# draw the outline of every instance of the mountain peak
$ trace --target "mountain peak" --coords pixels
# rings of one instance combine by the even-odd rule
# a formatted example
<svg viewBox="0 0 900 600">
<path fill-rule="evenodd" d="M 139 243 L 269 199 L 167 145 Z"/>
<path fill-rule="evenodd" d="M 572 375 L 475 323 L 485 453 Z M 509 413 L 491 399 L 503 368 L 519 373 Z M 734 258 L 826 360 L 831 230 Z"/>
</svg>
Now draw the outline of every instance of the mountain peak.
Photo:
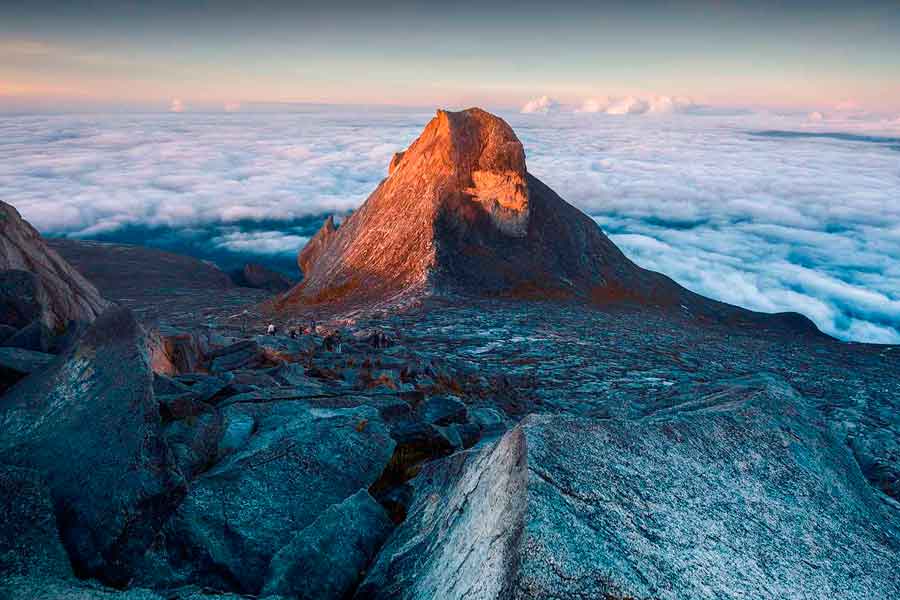
<svg viewBox="0 0 900 600">
<path fill-rule="evenodd" d="M 508 235 L 524 236 L 527 230 L 529 208 L 524 148 L 510 126 L 503 120 L 479 108 L 472 108 L 459 112 L 439 110 L 420 136 L 407 151 L 396 154 L 389 169 L 389 176 L 400 178 L 418 177 L 427 172 L 433 178 L 444 177 L 449 185 L 448 191 L 467 196 L 469 200 L 479 203 L 489 215 L 497 228 Z"/>
<path fill-rule="evenodd" d="M 694 304 L 699 298 L 663 276 L 639 268 L 622 254 L 591 218 L 570 205 L 526 170 L 524 148 L 510 126 L 502 119 L 476 107 L 458 112 L 439 110 L 408 149 L 394 155 L 385 178 L 364 203 L 337 229 L 330 219 L 298 256 L 305 280 L 278 300 L 278 307 L 329 303 L 380 304 L 400 295 L 456 293 L 579 299 L 595 302 L 626 299 L 655 304 Z"/>
</svg>

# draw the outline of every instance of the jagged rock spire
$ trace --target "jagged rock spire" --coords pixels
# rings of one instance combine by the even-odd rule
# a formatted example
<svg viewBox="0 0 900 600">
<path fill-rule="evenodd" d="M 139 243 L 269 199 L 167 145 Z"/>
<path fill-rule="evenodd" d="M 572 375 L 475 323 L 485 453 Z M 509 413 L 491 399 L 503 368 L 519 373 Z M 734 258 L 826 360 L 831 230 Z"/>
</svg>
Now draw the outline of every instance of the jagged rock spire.
<svg viewBox="0 0 900 600">
<path fill-rule="evenodd" d="M 439 111 L 408 149 L 393 156 L 386 177 L 360 208 L 337 229 L 330 218 L 297 257 L 305 279 L 276 303 L 279 308 L 311 304 L 377 302 L 400 295 L 458 293 L 585 299 L 595 301 L 627 299 L 653 303 L 693 302 L 696 297 L 661 275 L 640 269 L 625 257 L 590 218 L 574 208 L 526 171 L 524 148 L 507 122 L 476 107 L 459 112 Z"/>
</svg>

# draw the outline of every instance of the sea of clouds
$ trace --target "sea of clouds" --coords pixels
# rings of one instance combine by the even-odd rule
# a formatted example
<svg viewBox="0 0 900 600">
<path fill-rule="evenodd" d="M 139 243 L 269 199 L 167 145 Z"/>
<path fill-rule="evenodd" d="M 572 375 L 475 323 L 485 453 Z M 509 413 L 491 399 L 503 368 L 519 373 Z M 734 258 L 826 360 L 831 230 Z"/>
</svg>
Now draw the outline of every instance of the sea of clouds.
<svg viewBox="0 0 900 600">
<path fill-rule="evenodd" d="M 683 99 L 603 100 L 577 110 L 557 111 L 554 101 L 538 99 L 529 114 L 505 114 L 525 145 L 529 170 L 594 218 L 629 256 L 643 266 L 666 273 L 695 292 L 759 311 L 801 311 L 828 333 L 847 340 L 900 343 L 900 122 L 849 115 L 713 114 Z M 218 114 L 0 116 L 0 194 L 45 234 L 145 243 L 191 253 L 231 267 L 247 259 L 260 261 L 290 271 L 296 253 L 329 213 L 344 214 L 361 204 L 385 174 L 392 153 L 408 146 L 431 116 L 430 112 L 320 109 L 284 114 Z"/>
</svg>

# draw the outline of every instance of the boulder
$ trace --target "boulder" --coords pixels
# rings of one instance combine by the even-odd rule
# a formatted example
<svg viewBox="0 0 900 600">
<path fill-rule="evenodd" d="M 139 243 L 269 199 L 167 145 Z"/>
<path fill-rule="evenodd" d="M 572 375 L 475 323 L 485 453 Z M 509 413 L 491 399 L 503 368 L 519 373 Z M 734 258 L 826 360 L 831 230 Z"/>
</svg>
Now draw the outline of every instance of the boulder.
<svg viewBox="0 0 900 600">
<path fill-rule="evenodd" d="M 195 334 L 167 327 L 162 327 L 151 332 L 150 339 L 151 362 L 154 372 L 167 375 L 175 375 L 194 372 L 199 369 L 204 360 L 204 354 L 202 350 L 202 343 Z"/>
<path fill-rule="evenodd" d="M 305 600 L 337 599 L 345 598 L 352 592 L 379 548 L 394 526 L 384 509 L 363 489 L 342 502 L 327 509 L 311 524 L 301 531 L 272 558 L 266 584 L 262 592 L 263 597 L 274 594 Z"/>
<path fill-rule="evenodd" d="M 231 374 L 226 372 L 218 376 L 208 375 L 201 373 L 192 373 L 188 375 L 178 377 L 173 380 L 178 383 L 186 385 L 191 393 L 201 402 L 210 403 L 214 404 L 218 401 L 232 394 L 228 389 L 232 383 L 234 378 Z"/>
<path fill-rule="evenodd" d="M 14 335 L 18 330 L 14 327 L 8 325 L 0 324 L 0 345 Z"/>
<path fill-rule="evenodd" d="M 481 429 L 477 424 L 471 423 L 463 423 L 465 424 L 454 423 L 442 429 L 450 430 L 454 438 L 458 439 L 460 448 L 468 449 L 478 443 L 481 438 Z"/>
<path fill-rule="evenodd" d="M 12 577 L 7 579 L 0 578 L 0 598 L 7 600 L 173 600 L 145 589 L 130 589 L 125 591 L 104 587 L 95 583 L 69 580 L 49 579 L 37 577 Z M 201 596 L 191 597 L 200 600 Z M 214 600 L 225 600 L 217 598 Z"/>
<path fill-rule="evenodd" d="M 36 352 L 49 353 L 54 344 L 53 334 L 47 326 L 42 320 L 36 320 L 19 330 L 1 344 L 5 347 L 12 347 L 19 348 Z"/>
<path fill-rule="evenodd" d="M 660 598 L 888 598 L 900 595 L 896 566 L 900 557 L 897 511 L 865 481 L 844 441 L 834 436 L 804 398 L 774 376 L 757 376 L 731 382 L 726 391 L 695 398 L 639 420 L 585 418 L 559 415 L 529 416 L 495 443 L 427 464 L 412 482 L 416 494 L 405 521 L 392 535 L 358 591 L 357 598 Z"/>
<path fill-rule="evenodd" d="M 264 358 L 263 353 L 256 341 L 252 340 L 244 340 L 214 351 L 209 355 L 210 363 L 209 369 L 211 373 L 217 374 L 242 368 L 251 368 L 259 366 L 263 363 Z"/>
<path fill-rule="evenodd" d="M 48 247 L 38 232 L 9 204 L 0 201 L 0 270 L 7 273 L 0 281 L 0 312 L 13 317 L 21 308 L 26 311 L 15 316 L 19 321 L 39 319 L 50 329 L 57 330 L 64 328 L 70 321 L 92 322 L 109 304 L 100 295 L 96 288 L 53 250 Z M 33 273 L 34 279 L 21 276 L 22 271 Z M 25 292 L 30 291 L 16 300 L 19 291 Z M 11 275 L 9 271 L 20 272 Z M 27 299 L 23 304 L 20 299 Z"/>
<path fill-rule="evenodd" d="M 27 350 L 11 347 L 0 347 L 0 371 L 10 371 L 19 374 L 23 376 L 40 370 L 44 368 L 56 358 L 54 355 L 46 353 Z"/>
<path fill-rule="evenodd" d="M 0 271 L 0 324 L 11 326 L 17 330 L 43 317 L 43 308 L 49 304 L 49 300 L 37 274 L 29 271 L 14 269 Z"/>
<path fill-rule="evenodd" d="M 9 347 L 0 347 L 0 394 L 31 373 L 44 369 L 55 357 L 50 354 Z"/>
<path fill-rule="evenodd" d="M 152 377 L 144 334 L 128 310 L 114 307 L 103 313 L 75 346 L 56 360 L 38 376 L 26 378 L 0 399 L 0 462 L 35 469 L 46 481 L 54 504 L 63 542 L 78 575 L 95 577 L 115 583 L 127 582 L 130 561 L 144 552 L 157 530 L 184 492 L 184 483 L 161 436 L 159 411 L 152 392 Z"/>
<path fill-rule="evenodd" d="M 162 395 L 169 395 L 178 394 L 191 391 L 191 387 L 168 376 L 157 373 L 154 373 L 153 382 L 153 386 L 154 392 L 157 396 Z"/>
<path fill-rule="evenodd" d="M 470 417 L 471 421 L 479 426 L 482 430 L 489 431 L 504 428 L 504 417 L 498 410 L 488 407 L 482 407 L 470 410 Z"/>
<path fill-rule="evenodd" d="M 191 391 L 168 395 L 160 395 L 156 397 L 159 407 L 160 415 L 164 422 L 168 422 L 196 417 L 213 409 L 211 406 L 199 400 Z"/>
<path fill-rule="evenodd" d="M 444 426 L 454 423 L 466 423 L 468 418 L 468 413 L 466 405 L 458 398 L 450 395 L 428 397 L 418 408 L 417 412 L 420 418 L 425 422 L 440 426 Z"/>
<path fill-rule="evenodd" d="M 389 490 L 402 484 L 416 475 L 424 462 L 449 455 L 462 446 L 462 440 L 452 432 L 449 438 L 447 433 L 433 425 L 412 419 L 405 419 L 391 423 L 390 435 L 397 444 L 391 460 L 378 482 L 370 489 L 378 498 Z"/>
<path fill-rule="evenodd" d="M 289 289 L 293 286 L 293 281 L 285 275 L 256 263 L 246 263 L 243 268 L 232 273 L 231 276 L 235 284 L 239 286 L 265 290 L 274 293 L 280 293 Z"/>
<path fill-rule="evenodd" d="M 395 446 L 376 410 L 369 407 L 336 410 L 312 409 L 298 402 L 274 402 L 263 404 L 235 404 L 224 409 L 225 432 L 220 442 L 220 455 L 226 458 L 195 480 L 180 507 L 161 533 L 160 540 L 142 572 L 141 585 L 168 586 L 195 583 L 219 590 L 257 594 L 263 586 L 272 557 L 332 505 L 371 485 L 380 476 Z"/>
<path fill-rule="evenodd" d="M 37 472 L 32 470 L 0 465 L 0 580 L 15 576 L 49 577 L 68 578 L 73 575 L 70 563 L 61 542 L 53 505 L 46 484 Z"/>
<path fill-rule="evenodd" d="M 220 459 L 219 452 L 220 444 L 225 431 L 225 420 L 219 411 L 207 411 L 193 418 L 188 418 L 172 422 L 165 427 L 164 432 L 166 440 L 180 471 L 188 480 L 192 480 L 213 466 Z"/>
<path fill-rule="evenodd" d="M 288 336 L 276 335 L 259 335 L 255 337 L 257 343 L 265 354 L 270 360 L 289 361 L 291 362 L 298 361 L 310 355 L 319 346 L 316 340 L 313 336 L 304 335 L 294 338 Z"/>
</svg>

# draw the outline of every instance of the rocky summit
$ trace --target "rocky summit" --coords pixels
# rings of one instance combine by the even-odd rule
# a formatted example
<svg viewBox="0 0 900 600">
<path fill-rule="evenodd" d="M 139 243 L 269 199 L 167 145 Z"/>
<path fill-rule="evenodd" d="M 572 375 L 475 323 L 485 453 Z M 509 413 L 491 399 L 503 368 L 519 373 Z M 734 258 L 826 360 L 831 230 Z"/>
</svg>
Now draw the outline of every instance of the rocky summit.
<svg viewBox="0 0 900 600">
<path fill-rule="evenodd" d="M 703 298 L 629 261 L 592 221 L 527 172 L 523 147 L 506 122 L 477 108 L 459 113 L 440 111 L 414 143 L 390 162 L 387 177 L 362 206 L 339 225 L 331 217 L 297 256 L 304 280 L 282 294 L 286 281 L 251 265 L 237 281 L 203 261 L 140 247 L 65 240 L 43 241 L 10 207 L 0 249 L 6 285 L 0 375 L 0 598 L 25 599 L 542 599 L 897 598 L 900 587 L 900 347 L 839 342 L 821 333 L 801 314 L 760 314 Z"/>
<path fill-rule="evenodd" d="M 524 147 L 506 122 L 478 108 L 459 112 L 439 111 L 415 142 L 391 161 L 389 175 L 365 202 L 337 230 L 330 218 L 301 254 L 299 261 L 305 280 L 280 302 L 284 309 L 298 303 L 371 303 L 398 295 L 405 297 L 457 292 L 518 296 L 609 299 L 627 294 L 653 302 L 692 302 L 691 295 L 663 276 L 640 269 L 626 258 L 587 215 L 570 206 L 526 170 Z"/>
</svg>

